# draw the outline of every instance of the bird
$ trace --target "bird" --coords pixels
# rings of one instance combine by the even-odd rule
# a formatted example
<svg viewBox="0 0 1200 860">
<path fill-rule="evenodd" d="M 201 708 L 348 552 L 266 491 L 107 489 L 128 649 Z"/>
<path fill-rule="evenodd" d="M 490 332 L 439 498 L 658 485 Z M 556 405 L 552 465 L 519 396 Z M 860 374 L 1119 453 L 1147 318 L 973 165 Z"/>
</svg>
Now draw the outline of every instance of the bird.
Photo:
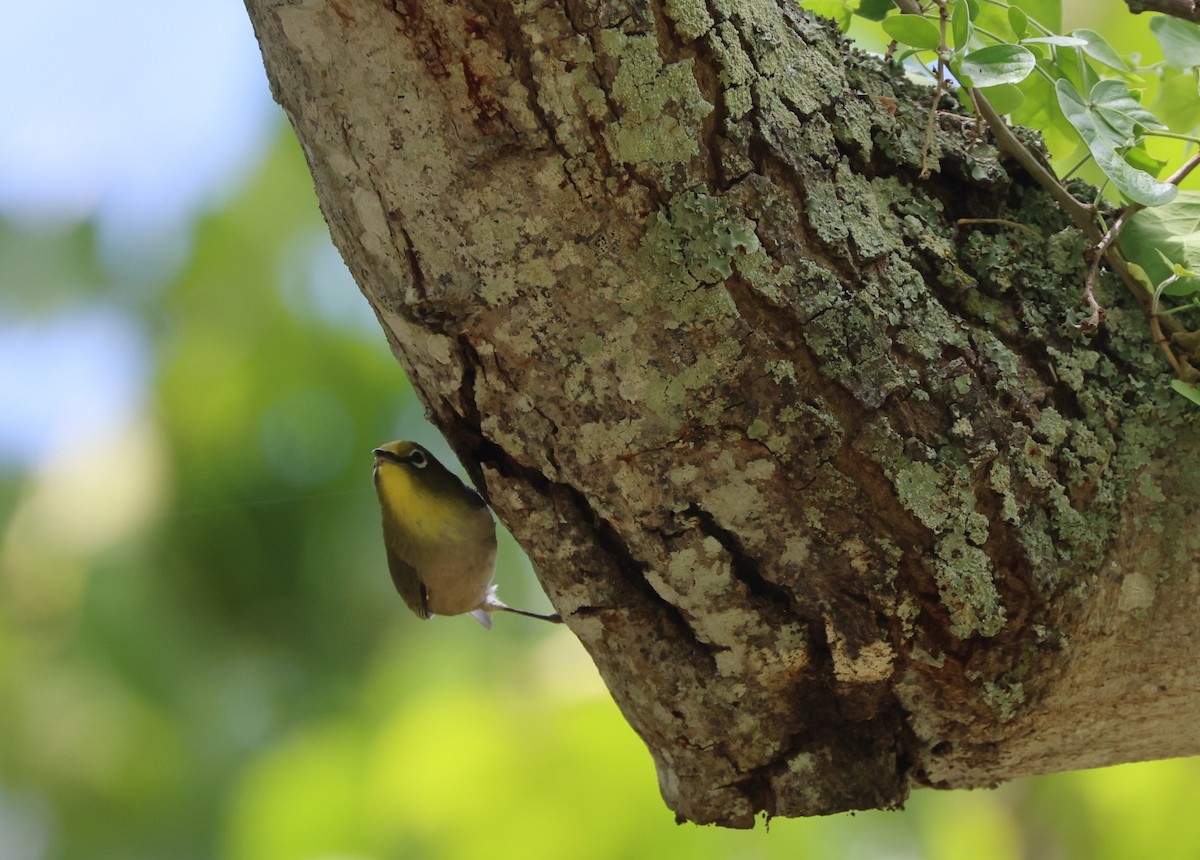
<svg viewBox="0 0 1200 860">
<path fill-rule="evenodd" d="M 373 449 L 374 462 L 373 477 L 382 512 L 382 523 L 386 554 L 393 583 L 407 606 L 421 619 L 469 613 L 487 629 L 491 628 L 493 612 L 503 611 L 556 623 L 563 621 L 558 614 L 544 615 L 510 607 L 498 598 L 496 585 L 492 584 L 497 547 L 495 523 L 490 510 L 480 495 L 442 465 L 426 448 L 413 441 L 397 440 Z"/>
</svg>

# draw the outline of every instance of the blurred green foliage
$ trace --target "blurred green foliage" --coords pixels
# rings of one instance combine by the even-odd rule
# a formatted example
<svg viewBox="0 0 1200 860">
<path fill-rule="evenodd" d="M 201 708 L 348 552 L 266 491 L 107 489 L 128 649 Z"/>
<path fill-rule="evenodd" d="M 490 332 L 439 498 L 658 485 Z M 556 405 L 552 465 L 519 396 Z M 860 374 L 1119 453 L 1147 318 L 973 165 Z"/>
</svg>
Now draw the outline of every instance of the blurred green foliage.
<svg viewBox="0 0 1200 860">
<path fill-rule="evenodd" d="M 89 225 L 42 230 L 0 222 L 0 271 L 19 291 L 3 299 L 7 316 L 38 320 L 98 305 L 118 313 L 145 337 L 147 390 L 142 408 L 114 426 L 88 429 L 44 460 L 0 474 L 0 858 L 296 860 L 302 858 L 657 857 L 1122 858 L 1195 856 L 1200 830 L 1194 811 L 1200 761 L 1180 760 L 1025 780 L 991 792 L 916 793 L 907 811 L 772 823 L 748 833 L 676 825 L 658 795 L 651 759 L 619 714 L 580 646 L 566 630 L 502 616 L 489 634 L 466 617 L 419 622 L 404 609 L 387 576 L 370 478 L 371 446 L 395 437 L 419 437 L 447 460 L 378 330 L 364 323 L 366 305 L 333 255 L 297 145 L 283 132 L 271 156 L 233 200 L 198 220 L 183 265 L 163 280 L 133 290 L 104 263 Z M 509 539 L 498 564 L 501 593 L 517 606 L 544 607 L 527 562 Z"/>
</svg>

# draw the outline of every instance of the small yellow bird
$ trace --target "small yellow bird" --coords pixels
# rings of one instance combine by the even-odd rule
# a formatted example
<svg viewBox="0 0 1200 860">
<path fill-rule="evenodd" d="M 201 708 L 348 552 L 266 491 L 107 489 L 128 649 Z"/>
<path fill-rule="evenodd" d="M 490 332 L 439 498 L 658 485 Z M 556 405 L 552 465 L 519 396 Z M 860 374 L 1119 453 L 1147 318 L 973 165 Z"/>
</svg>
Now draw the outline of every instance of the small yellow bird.
<svg viewBox="0 0 1200 860">
<path fill-rule="evenodd" d="M 382 521 L 387 558 L 394 585 L 410 609 L 423 620 L 435 615 L 471 614 L 486 628 L 491 628 L 491 612 L 504 611 L 560 623 L 560 615 L 542 615 L 509 607 L 496 596 L 496 586 L 492 584 L 497 546 L 494 519 L 481 497 L 452 474 L 421 445 L 408 441 L 395 441 L 374 449 L 374 480 L 383 515 Z"/>
</svg>

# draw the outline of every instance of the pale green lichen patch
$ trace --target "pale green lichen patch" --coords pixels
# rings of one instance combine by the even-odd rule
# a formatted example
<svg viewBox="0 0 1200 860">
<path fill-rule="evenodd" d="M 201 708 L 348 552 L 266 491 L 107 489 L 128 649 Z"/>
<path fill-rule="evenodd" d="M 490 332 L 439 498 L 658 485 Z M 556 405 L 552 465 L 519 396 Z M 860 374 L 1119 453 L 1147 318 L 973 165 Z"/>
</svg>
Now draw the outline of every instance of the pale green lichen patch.
<svg viewBox="0 0 1200 860">
<path fill-rule="evenodd" d="M 540 109 L 553 129 L 555 141 L 569 156 L 594 163 L 589 151 L 590 134 L 586 124 L 588 120 L 601 120 L 607 111 L 607 100 L 604 92 L 597 84 L 594 78 L 595 55 L 586 39 L 578 34 L 573 42 L 563 40 L 555 51 L 535 50 L 529 53 L 531 67 L 537 81 L 534 90 Z"/>
<path fill-rule="evenodd" d="M 746 49 L 761 78 L 759 89 L 773 92 L 801 116 L 813 114 L 840 98 L 847 88 L 843 63 L 825 53 L 821 47 L 825 40 L 814 39 L 810 44 L 777 14 L 776 10 L 753 0 L 731 0 L 724 18 L 737 21 L 741 32 L 748 35 Z"/>
<path fill-rule="evenodd" d="M 1047 407 L 1041 411 L 1036 420 L 1033 429 L 1034 433 L 1042 438 L 1051 445 L 1061 445 L 1067 438 L 1071 426 L 1058 411 L 1051 407 Z"/>
<path fill-rule="evenodd" d="M 989 471 L 989 485 L 991 489 L 1001 495 L 1001 516 L 1004 521 L 1016 526 L 1021 524 L 1018 504 L 1012 489 L 1012 478 L 1011 471 L 1008 465 L 996 460 Z"/>
<path fill-rule="evenodd" d="M 753 289 L 774 304 L 791 309 L 802 322 L 807 321 L 812 309 L 817 308 L 804 303 L 800 290 L 815 296 L 824 296 L 836 293 L 841 289 L 837 279 L 830 271 L 808 260 L 798 259 L 795 264 L 778 264 L 763 251 L 738 257 L 735 262 L 736 271 Z M 791 362 L 778 362 L 779 366 L 791 368 Z M 794 380 L 794 368 L 785 372 Z M 779 378 L 778 371 L 772 370 L 772 376 Z"/>
<path fill-rule="evenodd" d="M 671 166 L 684 164 L 699 153 L 698 133 L 701 122 L 714 108 L 705 100 L 694 77 L 691 58 L 663 66 L 655 36 L 640 34 L 630 35 L 607 29 L 602 36 L 603 49 L 608 55 L 618 58 L 619 66 L 611 88 L 611 98 L 619 114 L 617 121 L 605 131 L 606 144 L 615 161 L 641 166 L 654 165 L 664 182 L 671 182 Z"/>
<path fill-rule="evenodd" d="M 1143 471 L 1139 474 L 1137 482 L 1138 491 L 1142 496 L 1151 501 L 1158 502 L 1166 501 L 1166 497 L 1162 490 L 1155 481 L 1152 475 L 1148 472 Z"/>
<path fill-rule="evenodd" d="M 737 30 L 728 22 L 722 22 L 715 30 L 709 41 L 718 63 L 718 78 L 723 88 L 726 110 L 730 120 L 740 120 L 753 107 L 752 86 L 757 77 L 752 63 L 742 48 Z"/>
<path fill-rule="evenodd" d="M 807 195 L 805 211 L 811 226 L 819 239 L 827 245 L 835 247 L 845 241 L 849 236 L 849 229 L 842 212 L 842 202 L 839 197 L 834 183 L 822 177 L 817 177 L 809 180 L 806 186 Z"/>
<path fill-rule="evenodd" d="M 812 454 L 803 447 L 797 448 L 798 433 L 815 432 L 821 435 L 823 439 L 833 438 L 839 435 L 840 428 L 827 413 L 804 403 L 795 403 L 774 409 L 774 422 L 757 417 L 746 430 L 747 438 L 762 443 L 780 462 L 787 463 Z M 794 375 L 789 382 L 795 383 Z M 787 377 L 776 380 L 783 382 Z M 787 426 L 801 424 L 802 426 Z"/>
<path fill-rule="evenodd" d="M 1032 582 L 1046 596 L 1065 586 L 1076 588 L 1108 557 L 1115 535 L 1129 525 L 1120 518 L 1132 491 L 1159 505 L 1171 499 L 1170 492 L 1155 492 L 1161 476 L 1148 468 L 1156 451 L 1170 440 L 1170 408 L 1162 399 L 1155 378 L 1161 371 L 1140 310 L 1121 300 L 1115 280 L 1104 276 L 1096 284 L 1098 300 L 1109 310 L 1102 344 L 1081 336 L 1073 327 L 1078 286 L 1086 276 L 1085 241 L 1075 229 L 1060 230 L 1046 219 L 1057 217 L 1037 194 L 1020 190 L 1010 197 L 1008 217 L 1015 222 L 1047 228 L 1048 238 L 1001 226 L 976 229 L 958 246 L 957 263 L 975 282 L 960 305 L 967 314 L 982 324 L 971 337 L 975 363 L 968 375 L 971 391 L 976 391 L 981 377 L 1012 400 L 1008 409 L 1014 430 L 987 475 L 989 488 L 1000 494 L 1000 518 L 1017 527 L 1013 533 L 1027 557 Z M 1017 354 L 1023 343 L 1043 342 L 1046 358 L 1039 367 Z M 1155 523 L 1150 516 L 1138 529 L 1154 529 Z"/>
<path fill-rule="evenodd" d="M 842 144 L 860 148 L 863 159 L 870 159 L 873 150 L 872 141 L 872 128 L 878 122 L 884 122 L 889 129 L 896 124 L 889 114 L 876 110 L 856 99 L 844 98 L 838 105 L 838 122 L 834 129 L 835 138 Z"/>
<path fill-rule="evenodd" d="M 910 192 L 893 178 L 867 179 L 852 169 L 846 159 L 841 159 L 833 182 L 818 176 L 809 179 L 806 184 L 805 215 L 813 230 L 822 241 L 832 247 L 839 247 L 849 239 L 862 259 L 868 261 L 902 249 L 903 241 L 900 219 L 892 209 L 896 201 L 905 199 Z M 821 128 L 821 123 L 812 125 L 813 130 Z"/>
<path fill-rule="evenodd" d="M 893 479 L 893 484 L 902 502 L 926 526 L 935 531 L 940 530 L 951 517 L 954 510 L 952 501 L 946 498 L 942 490 L 943 481 L 937 470 L 930 463 L 920 462 L 913 462 L 899 469 Z"/>
<path fill-rule="evenodd" d="M 1046 408 L 1035 422 L 1032 434 L 1011 461 L 1009 476 L 1018 478 L 1038 492 L 1037 504 L 1027 504 L 1022 514 L 1016 514 L 1005 494 L 1005 512 L 1026 525 L 1020 532 L 1019 538 L 1034 564 L 1035 577 L 1044 587 L 1059 581 L 1061 563 L 1073 561 L 1093 565 L 1102 558 L 1114 525 L 1108 518 L 1108 513 L 1115 508 L 1118 489 L 1111 480 L 1109 447 L 1099 442 L 1094 431 L 1078 419 L 1067 420 L 1055 410 Z M 1077 509 L 1072 503 L 1069 491 L 1071 486 L 1085 483 L 1093 487 L 1086 513 Z"/>
<path fill-rule="evenodd" d="M 886 274 L 867 273 L 855 293 L 840 289 L 819 289 L 821 282 L 809 285 L 812 291 L 803 298 L 804 309 L 811 315 L 802 331 L 807 345 L 821 360 L 823 373 L 839 381 L 868 406 L 879 406 L 892 392 L 911 389 L 916 381 L 912 373 L 900 367 L 892 356 L 893 342 L 880 335 L 880 318 L 899 323 L 901 314 L 917 314 L 922 320 L 921 328 L 909 327 L 901 342 L 907 350 L 928 359 L 935 359 L 947 345 L 966 345 L 967 340 L 961 328 L 942 306 L 930 299 L 919 276 L 911 266 L 894 254 L 889 257 Z"/>
<path fill-rule="evenodd" d="M 776 471 L 776 465 L 770 459 L 759 459 L 740 463 L 728 451 L 723 451 L 712 464 L 709 484 L 711 489 L 706 495 L 704 503 L 706 509 L 722 527 L 735 531 L 749 547 L 761 542 L 764 532 L 760 526 L 764 514 L 765 504 L 760 485 L 770 479 Z"/>
<path fill-rule="evenodd" d="M 835 180 L 840 207 L 841 216 L 849 226 L 850 235 L 860 255 L 867 260 L 878 258 L 901 247 L 899 220 L 891 210 L 891 202 L 907 194 L 895 178 L 878 178 L 869 180 L 853 170 L 844 159 L 838 167 Z"/>
<path fill-rule="evenodd" d="M 901 500 L 925 525 L 935 532 L 952 531 L 962 534 L 975 545 L 982 545 L 988 538 L 989 529 L 987 517 L 973 510 L 974 498 L 969 472 L 964 469 L 955 470 L 947 477 L 944 467 L 937 469 L 927 462 L 911 462 L 898 469 L 892 481 Z"/>
<path fill-rule="evenodd" d="M 939 359 L 946 347 L 964 348 L 968 343 L 966 332 L 960 321 L 954 318 L 941 303 L 932 300 L 920 275 L 909 263 L 897 254 L 889 256 L 885 278 L 872 288 L 881 295 L 876 304 L 877 312 L 885 314 L 889 323 L 899 327 L 897 343 L 909 353 L 930 361 Z M 921 319 L 921 326 L 901 325 L 906 316 Z"/>
<path fill-rule="evenodd" d="M 667 14 L 674 22 L 677 32 L 684 40 L 691 41 L 697 39 L 713 27 L 714 22 L 701 0 L 666 0 L 664 7 Z"/>
<path fill-rule="evenodd" d="M 799 146 L 795 151 L 802 152 L 808 157 L 827 167 L 832 167 L 838 163 L 840 156 L 835 137 L 833 128 L 827 119 L 821 114 L 815 114 L 800 125 L 795 139 Z"/>
<path fill-rule="evenodd" d="M 1016 354 L 991 332 L 984 330 L 974 330 L 971 336 L 976 347 L 983 356 L 999 370 L 999 381 L 997 385 L 999 390 L 1016 395 L 1022 383 L 1018 371 L 1019 363 Z"/>
<path fill-rule="evenodd" d="M 1022 682 L 999 682 L 987 681 L 982 686 L 981 695 L 1001 723 L 1008 722 L 1016 716 L 1019 706 L 1025 703 L 1025 692 Z"/>
<path fill-rule="evenodd" d="M 934 571 L 942 601 L 950 613 L 950 632 L 960 638 L 966 638 L 977 633 L 984 636 L 994 636 L 1003 628 L 1006 617 L 1005 608 L 994 583 L 992 562 L 983 550 L 967 542 L 963 534 L 954 531 L 936 543 Z"/>
<path fill-rule="evenodd" d="M 643 249 L 674 270 L 683 270 L 690 279 L 699 282 L 708 282 L 732 275 L 732 261 L 739 252 L 754 253 L 761 247 L 753 224 L 726 200 L 690 190 L 676 197 L 668 207 L 656 214 L 645 237 Z"/>
<path fill-rule="evenodd" d="M 767 361 L 764 366 L 764 370 L 779 384 L 786 380 L 794 384 L 797 380 L 794 362 L 785 359 Z"/>
<path fill-rule="evenodd" d="M 822 361 L 822 372 L 842 383 L 866 405 L 879 406 L 891 392 L 905 387 L 907 378 L 889 356 L 889 342 L 879 337 L 869 309 L 851 299 L 832 294 L 826 297 L 828 309 L 814 315 L 802 331 L 806 344 Z"/>
<path fill-rule="evenodd" d="M 993 636 L 1004 627 L 1006 611 L 995 583 L 996 575 L 991 559 L 982 548 L 990 536 L 990 522 L 977 509 L 971 470 L 965 466 L 954 466 L 948 462 L 912 460 L 905 452 L 901 439 L 885 422 L 873 426 L 867 436 L 873 443 L 876 455 L 888 474 L 901 504 L 935 535 L 933 572 L 941 601 L 950 614 L 950 632 L 961 639 L 976 635 Z M 951 449 L 945 449 L 943 456 L 953 457 Z"/>
</svg>

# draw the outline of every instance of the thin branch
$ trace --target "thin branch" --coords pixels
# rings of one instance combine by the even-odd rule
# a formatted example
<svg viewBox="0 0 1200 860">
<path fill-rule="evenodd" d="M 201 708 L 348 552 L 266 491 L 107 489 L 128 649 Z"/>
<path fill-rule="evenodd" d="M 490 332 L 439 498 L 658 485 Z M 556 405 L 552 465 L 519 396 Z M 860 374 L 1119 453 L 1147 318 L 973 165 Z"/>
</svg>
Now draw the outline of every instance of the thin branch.
<svg viewBox="0 0 1200 860">
<path fill-rule="evenodd" d="M 1120 260 L 1120 268 L 1128 271 L 1125 259 L 1113 245 L 1128 222 L 1135 214 L 1145 208 L 1142 204 L 1132 203 L 1124 209 L 1102 237 L 1088 252 L 1089 266 L 1083 299 L 1093 311 L 1091 317 L 1079 326 L 1084 330 L 1094 331 L 1107 315 L 1095 300 L 1094 289 L 1101 261 L 1106 258 L 1117 270 L 1116 259 Z M 1165 181 L 1169 184 L 1177 185 L 1200 165 L 1200 153 L 1196 153 Z M 1152 324 L 1156 341 L 1168 356 L 1177 372 L 1180 368 L 1162 335 L 1161 326 Z M 1154 300 L 1152 296 L 1147 310 L 1153 322 L 1159 315 Z M 1140 299 L 1146 292 L 1141 283 L 1137 281 L 1139 289 L 1135 293 Z M 1177 329 L 1169 320 L 1168 328 Z"/>
<path fill-rule="evenodd" d="M 1153 339 L 1168 360 L 1177 376 L 1182 377 L 1184 370 L 1175 356 L 1170 343 L 1162 329 L 1162 321 L 1173 322 L 1172 318 L 1154 314 L 1150 319 L 1150 326 Z"/>
<path fill-rule="evenodd" d="M 1157 12 L 1185 20 L 1200 23 L 1200 8 L 1194 0 L 1126 0 L 1126 4 L 1132 14 L 1139 14 L 1143 12 Z M 899 0 L 896 5 L 900 5 Z"/>
<path fill-rule="evenodd" d="M 949 48 L 946 42 L 946 31 L 948 19 L 948 11 L 944 0 L 934 0 L 937 4 L 939 10 L 940 42 L 938 50 L 938 54 L 935 90 L 927 119 L 924 142 L 920 156 L 921 171 L 919 175 L 920 179 L 927 179 L 930 174 L 927 159 L 933 143 L 935 124 L 942 92 L 945 87 L 946 75 L 946 63 L 945 59 L 949 53 Z"/>
<path fill-rule="evenodd" d="M 935 124 L 942 92 L 945 73 L 944 63 L 939 55 L 937 67 L 937 80 L 932 102 L 927 118 L 924 141 L 920 156 L 920 168 L 919 179 L 929 179 L 930 171 L 927 161 L 933 143 Z"/>
<path fill-rule="evenodd" d="M 1097 258 L 1106 253 L 1132 216 L 1147 207 L 1138 203 L 1130 203 L 1121 213 L 1095 248 Z M 1196 152 L 1173 174 L 1167 178 L 1166 183 L 1172 185 L 1178 185 L 1195 169 L 1200 165 L 1200 152 Z"/>
<path fill-rule="evenodd" d="M 1200 166 L 1200 152 L 1192 155 L 1187 162 L 1166 180 L 1167 184 L 1178 185 L 1194 170 Z"/>
<path fill-rule="evenodd" d="M 1100 261 L 1103 257 L 1100 253 L 1088 254 L 1092 258 L 1089 263 L 1082 300 L 1090 309 L 1091 313 L 1088 319 L 1080 323 L 1076 327 L 1085 332 L 1096 332 L 1107 317 L 1107 312 L 1098 302 L 1095 297 L 1095 286 L 1098 276 Z"/>
<path fill-rule="evenodd" d="M 1005 121 L 995 110 L 979 89 L 972 87 L 969 91 L 973 103 L 990 128 L 1000 148 L 1018 161 L 1039 185 L 1043 187 L 1067 212 L 1092 243 L 1098 242 L 1102 235 L 1094 223 L 1095 208 L 1084 204 L 1074 197 L 1026 146 L 1019 140 Z"/>
</svg>

